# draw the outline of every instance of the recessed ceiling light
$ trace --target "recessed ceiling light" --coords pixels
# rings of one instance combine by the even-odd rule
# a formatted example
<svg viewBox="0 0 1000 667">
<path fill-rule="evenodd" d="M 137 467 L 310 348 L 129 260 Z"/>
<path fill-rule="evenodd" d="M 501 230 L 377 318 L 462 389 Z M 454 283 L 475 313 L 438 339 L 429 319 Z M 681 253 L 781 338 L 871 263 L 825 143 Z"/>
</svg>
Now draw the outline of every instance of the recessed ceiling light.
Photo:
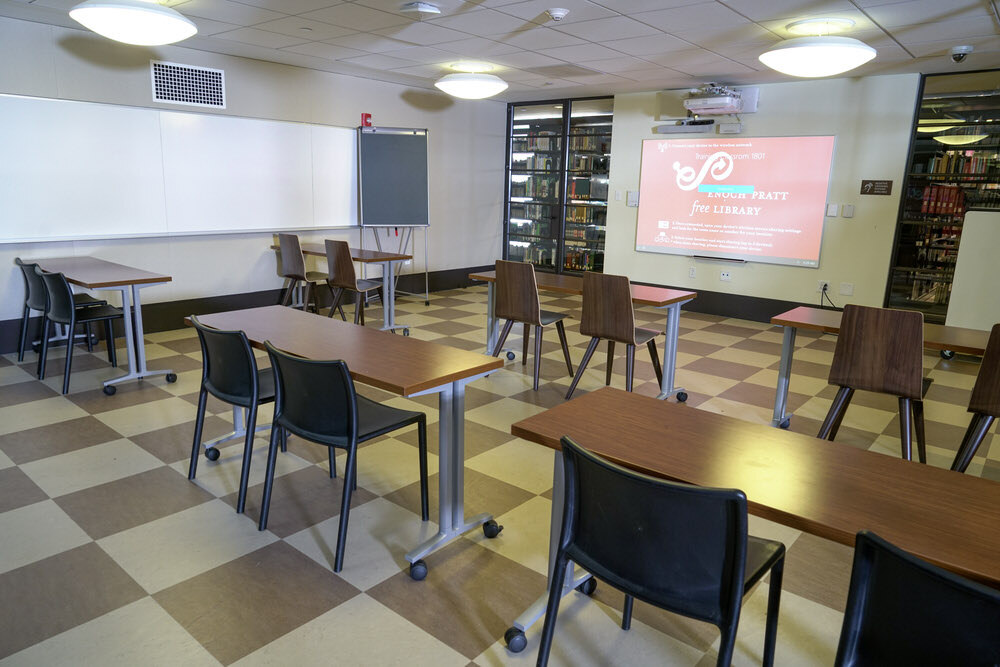
<svg viewBox="0 0 1000 667">
<path fill-rule="evenodd" d="M 436 15 L 442 13 L 439 7 L 433 4 L 426 2 L 409 2 L 404 4 L 400 8 L 400 12 L 422 14 L 432 14 Z"/>
<path fill-rule="evenodd" d="M 90 30 L 110 39 L 129 44 L 146 46 L 170 44 L 187 38 L 197 33 L 196 25 L 177 11 L 153 0 L 87 0 L 69 10 L 70 17 Z"/>
<path fill-rule="evenodd" d="M 852 19 L 842 18 L 822 17 L 824 18 L 813 18 L 796 21 L 787 25 L 786 30 L 791 34 L 804 36 L 811 35 L 829 35 L 847 31 L 856 24 Z"/>
<path fill-rule="evenodd" d="M 449 65 L 450 69 L 460 72 L 471 73 L 476 73 L 489 72 L 494 70 L 495 66 L 489 63 L 478 61 L 460 61 Z"/>
<path fill-rule="evenodd" d="M 465 99 L 481 99 L 493 96 L 508 88 L 508 84 L 500 78 L 491 74 L 463 72 L 449 74 L 436 81 L 434 85 L 441 90 L 450 95 Z"/>
</svg>

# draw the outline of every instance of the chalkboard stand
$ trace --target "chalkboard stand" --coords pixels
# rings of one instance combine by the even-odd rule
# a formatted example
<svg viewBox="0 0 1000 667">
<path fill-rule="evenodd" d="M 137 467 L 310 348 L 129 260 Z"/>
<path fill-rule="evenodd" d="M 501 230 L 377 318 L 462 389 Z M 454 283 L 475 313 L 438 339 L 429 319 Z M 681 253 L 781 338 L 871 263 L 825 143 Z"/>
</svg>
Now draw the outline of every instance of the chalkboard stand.
<svg viewBox="0 0 1000 667">
<path fill-rule="evenodd" d="M 383 251 L 382 240 L 379 231 L 384 230 L 386 236 L 390 238 L 398 233 L 399 243 L 395 253 L 414 255 L 415 243 L 413 236 L 413 231 L 418 228 L 422 231 L 423 239 L 424 269 L 423 269 L 425 288 L 423 295 L 425 306 L 429 306 L 429 284 L 427 226 L 389 227 L 380 227 L 371 226 L 361 229 L 361 248 L 365 249 L 365 229 L 370 229 L 375 242 L 376 250 Z M 420 293 L 395 291 L 395 293 L 410 296 L 420 296 Z M 399 273 L 399 265 L 396 265 L 396 274 L 392 276 L 394 284 L 398 283 Z M 363 272 L 367 271 L 367 265 L 363 265 Z"/>
</svg>

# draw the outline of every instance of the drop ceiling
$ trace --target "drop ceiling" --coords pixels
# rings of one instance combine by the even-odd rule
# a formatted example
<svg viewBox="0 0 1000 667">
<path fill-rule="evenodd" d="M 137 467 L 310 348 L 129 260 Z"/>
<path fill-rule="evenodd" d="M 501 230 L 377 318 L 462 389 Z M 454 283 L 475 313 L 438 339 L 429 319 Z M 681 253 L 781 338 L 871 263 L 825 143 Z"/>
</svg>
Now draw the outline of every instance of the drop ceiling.
<svg viewBox="0 0 1000 667">
<path fill-rule="evenodd" d="M 952 72 L 1000 67 L 1000 20 L 992 0 L 485 0 L 437 0 L 441 15 L 415 15 L 399 11 L 405 0 L 171 0 L 167 3 L 198 24 L 199 35 L 179 44 L 184 47 L 429 88 L 458 59 L 489 61 L 511 86 L 500 98 L 526 100 L 688 87 L 709 81 L 734 84 L 775 82 L 793 80 L 766 68 L 756 59 L 760 53 L 790 35 L 784 27 L 792 21 L 815 16 L 846 17 L 855 21 L 854 30 L 844 34 L 864 41 L 879 51 L 875 60 L 850 73 L 859 76 L 909 72 Z M 0 0 L 0 15 L 79 29 L 66 12 L 81 0 Z M 975 52 L 960 66 L 950 61 L 949 48 L 959 44 L 975 46 Z M 568 16 L 556 23 L 544 11 L 551 6 L 570 9 Z"/>
</svg>

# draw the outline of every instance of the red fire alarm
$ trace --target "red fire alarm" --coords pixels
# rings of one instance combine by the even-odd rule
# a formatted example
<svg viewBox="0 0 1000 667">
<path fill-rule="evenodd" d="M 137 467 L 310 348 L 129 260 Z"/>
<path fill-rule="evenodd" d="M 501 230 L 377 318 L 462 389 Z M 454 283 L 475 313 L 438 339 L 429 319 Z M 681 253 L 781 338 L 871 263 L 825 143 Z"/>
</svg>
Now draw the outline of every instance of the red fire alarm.
<svg viewBox="0 0 1000 667">
<path fill-rule="evenodd" d="M 372 127 L 372 117 L 371 113 L 361 113 L 361 127 Z"/>
</svg>

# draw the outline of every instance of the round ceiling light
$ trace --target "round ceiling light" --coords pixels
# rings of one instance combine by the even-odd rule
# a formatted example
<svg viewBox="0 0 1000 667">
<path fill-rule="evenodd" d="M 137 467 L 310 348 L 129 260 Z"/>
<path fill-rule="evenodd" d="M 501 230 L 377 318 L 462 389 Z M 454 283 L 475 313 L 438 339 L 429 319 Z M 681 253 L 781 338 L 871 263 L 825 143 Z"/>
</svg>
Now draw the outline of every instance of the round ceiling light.
<svg viewBox="0 0 1000 667">
<path fill-rule="evenodd" d="M 466 99 L 483 99 L 496 95 L 508 88 L 508 84 L 500 78 L 491 74 L 471 73 L 456 73 L 448 74 L 437 81 L 433 85 L 451 96 Z"/>
<path fill-rule="evenodd" d="M 789 33 L 800 36 L 806 36 L 829 35 L 843 32 L 851 28 L 856 24 L 853 20 L 845 18 L 838 18 L 824 17 L 822 18 L 813 18 L 796 21 L 785 26 Z"/>
<path fill-rule="evenodd" d="M 830 76 L 849 71 L 872 60 L 876 55 L 876 50 L 860 41 L 852 38 L 831 36 L 813 36 L 796 38 L 783 41 L 759 56 L 759 60 L 765 65 L 779 72 L 793 76 L 810 78 Z"/>
<path fill-rule="evenodd" d="M 90 30 L 110 39 L 129 44 L 147 46 L 170 44 L 190 37 L 197 33 L 197 27 L 193 22 L 175 10 L 151 0 L 88 0 L 70 9 L 69 16 Z"/>
<path fill-rule="evenodd" d="M 493 64 L 479 61 L 460 61 L 450 65 L 449 67 L 457 72 L 472 73 L 480 73 L 493 71 L 495 68 Z"/>
</svg>

